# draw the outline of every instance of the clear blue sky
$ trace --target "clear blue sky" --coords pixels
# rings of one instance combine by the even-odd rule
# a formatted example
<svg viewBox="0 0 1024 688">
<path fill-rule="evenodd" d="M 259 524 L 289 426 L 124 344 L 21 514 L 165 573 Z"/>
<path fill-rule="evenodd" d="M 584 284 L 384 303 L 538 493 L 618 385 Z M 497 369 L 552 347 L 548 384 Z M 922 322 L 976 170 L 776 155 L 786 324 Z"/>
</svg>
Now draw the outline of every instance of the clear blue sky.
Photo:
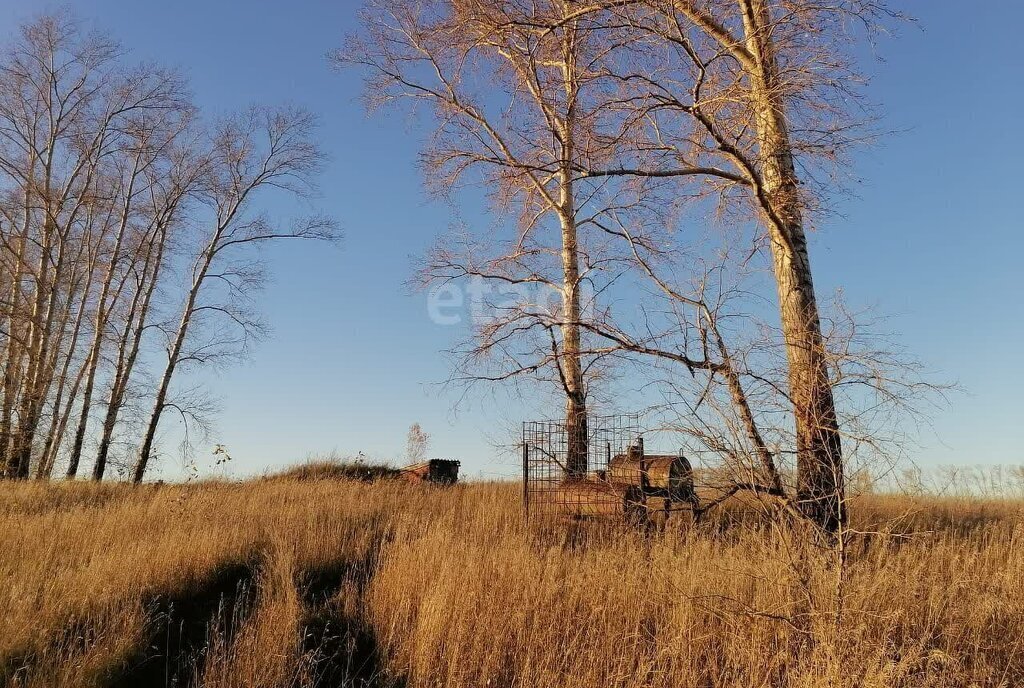
<svg viewBox="0 0 1024 688">
<path fill-rule="evenodd" d="M 257 472 L 330 449 L 388 457 L 401 454 L 408 425 L 418 420 L 433 437 L 433 455 L 461 458 L 470 475 L 513 475 L 516 459 L 495 452 L 490 441 L 501 438 L 501 423 L 520 419 L 519 408 L 479 398 L 453 414 L 455 395 L 432 385 L 446 377 L 448 365 L 441 352 L 461 333 L 429 321 L 425 297 L 404 288 L 413 260 L 452 219 L 449 207 L 427 201 L 414 161 L 421 139 L 400 116 L 366 118 L 359 100 L 359 75 L 331 71 L 324 56 L 352 25 L 358 1 L 181 0 L 163 3 L 124 0 L 82 0 L 69 4 L 77 14 L 116 36 L 136 57 L 178 66 L 189 76 L 197 99 L 207 112 L 230 110 L 255 102 L 293 102 L 320 115 L 323 146 L 332 158 L 322 182 L 321 206 L 341 221 L 347 236 L 340 250 L 298 245 L 275 250 L 271 267 L 275 278 L 263 301 L 263 310 L 275 333 L 246 363 L 220 375 L 211 385 L 223 403 L 215 439 L 230 447 L 237 473 Z M 952 397 L 950 409 L 934 416 L 937 435 L 926 434 L 914 457 L 921 464 L 1024 463 L 1024 358 L 1019 353 L 1024 335 L 1021 197 L 1024 107 L 1018 28 L 1024 20 L 1024 4 L 1009 0 L 973 3 L 969 13 L 950 2 L 905 3 L 922 23 L 880 46 L 886 62 L 866 65 L 873 78 L 870 97 L 885 106 L 885 127 L 901 131 L 857 158 L 858 197 L 843 203 L 842 214 L 811 239 L 818 289 L 824 294 L 841 285 L 853 304 L 871 304 L 890 315 L 901 341 L 944 379 L 958 381 L 966 392 Z M 8 32 L 42 6 L 33 0 L 0 0 L 0 18 Z"/>
</svg>

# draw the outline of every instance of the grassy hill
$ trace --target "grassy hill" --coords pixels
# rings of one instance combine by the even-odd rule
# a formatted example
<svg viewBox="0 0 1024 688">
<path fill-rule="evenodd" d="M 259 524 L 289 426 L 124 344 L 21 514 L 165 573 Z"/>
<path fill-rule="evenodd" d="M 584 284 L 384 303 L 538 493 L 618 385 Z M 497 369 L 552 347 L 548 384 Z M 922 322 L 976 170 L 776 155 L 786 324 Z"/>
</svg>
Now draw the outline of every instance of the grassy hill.
<svg viewBox="0 0 1024 688">
<path fill-rule="evenodd" d="M 695 528 L 685 520 L 649 537 L 628 528 L 573 528 L 523 522 L 517 483 L 468 484 L 442 490 L 389 482 L 307 479 L 152 486 L 0 483 L 0 684 L 16 686 L 388 686 L 467 688 L 499 686 L 596 688 L 706 686 L 1009 686 L 1024 683 L 1024 514 L 1021 503 L 866 497 L 852 504 L 855 535 L 847 549 L 843 576 L 837 575 L 836 550 L 806 548 L 763 520 L 719 518 Z"/>
</svg>

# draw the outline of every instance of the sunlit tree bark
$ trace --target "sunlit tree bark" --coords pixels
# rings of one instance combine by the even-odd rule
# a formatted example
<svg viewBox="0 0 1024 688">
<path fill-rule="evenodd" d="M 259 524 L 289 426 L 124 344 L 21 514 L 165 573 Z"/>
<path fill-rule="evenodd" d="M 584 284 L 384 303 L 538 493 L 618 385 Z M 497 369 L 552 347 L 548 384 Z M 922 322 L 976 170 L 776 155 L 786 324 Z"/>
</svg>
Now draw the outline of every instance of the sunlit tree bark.
<svg viewBox="0 0 1024 688">
<path fill-rule="evenodd" d="M 843 462 L 841 437 L 807 245 L 807 217 L 835 192 L 809 173 L 834 166 L 846 149 L 865 135 L 850 105 L 860 101 L 844 47 L 851 42 L 850 21 L 871 28 L 879 18 L 893 18 L 880 2 L 825 5 L 797 0 L 715 0 L 699 3 L 686 0 L 596 1 L 576 11 L 598 16 L 608 41 L 617 42 L 619 57 L 607 64 L 623 90 L 615 111 L 633 151 L 620 147 L 617 164 L 591 173 L 678 180 L 688 198 L 716 200 L 720 211 L 744 202 L 765 230 L 755 237 L 754 252 L 766 245 L 770 253 L 777 290 L 779 318 L 788 360 L 788 393 L 795 432 L 794 447 L 797 458 L 797 500 L 805 517 L 831 533 L 843 524 Z M 798 173 L 798 159 L 803 162 L 804 176 Z"/>
</svg>

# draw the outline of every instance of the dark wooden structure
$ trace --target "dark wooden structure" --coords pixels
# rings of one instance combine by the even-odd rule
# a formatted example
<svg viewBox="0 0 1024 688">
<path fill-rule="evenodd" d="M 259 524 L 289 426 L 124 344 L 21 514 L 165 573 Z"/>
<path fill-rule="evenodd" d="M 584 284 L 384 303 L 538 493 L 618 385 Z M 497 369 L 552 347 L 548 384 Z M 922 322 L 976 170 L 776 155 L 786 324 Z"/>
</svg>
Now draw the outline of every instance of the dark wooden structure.
<svg viewBox="0 0 1024 688">
<path fill-rule="evenodd" d="M 457 483 L 460 462 L 455 460 L 431 459 L 401 468 L 400 477 L 412 483 L 425 483 L 445 485 L 451 485 Z"/>
</svg>

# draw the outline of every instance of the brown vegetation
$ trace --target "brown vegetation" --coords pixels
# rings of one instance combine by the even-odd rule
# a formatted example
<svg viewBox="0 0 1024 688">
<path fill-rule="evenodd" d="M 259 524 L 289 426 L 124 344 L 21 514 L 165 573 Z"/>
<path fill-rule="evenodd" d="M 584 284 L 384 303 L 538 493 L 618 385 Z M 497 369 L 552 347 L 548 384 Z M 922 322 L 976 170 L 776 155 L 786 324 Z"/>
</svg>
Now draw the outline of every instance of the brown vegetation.
<svg viewBox="0 0 1024 688">
<path fill-rule="evenodd" d="M 240 686 L 385 685 L 402 682 L 410 686 L 634 686 L 831 685 L 886 686 L 1015 685 L 1024 680 L 1023 560 L 1019 554 L 1024 510 L 1020 502 L 872 496 L 853 500 L 850 523 L 863 534 L 852 541 L 838 604 L 830 555 L 802 548 L 781 530 L 752 516 L 726 510 L 697 528 L 681 522 L 652 537 L 630 530 L 550 529 L 523 521 L 517 486 L 479 483 L 436 492 L 394 481 L 379 483 L 312 479 L 162 486 L 3 484 L 0 499 L 0 668 L 5 686 L 161 685 L 171 676 L 181 685 Z"/>
<path fill-rule="evenodd" d="M 270 476 L 271 480 L 340 480 L 344 479 L 371 482 L 386 479 L 397 479 L 401 474 L 402 470 L 385 463 L 369 463 L 359 460 L 338 460 L 329 458 L 327 459 L 307 461 Z"/>
</svg>

